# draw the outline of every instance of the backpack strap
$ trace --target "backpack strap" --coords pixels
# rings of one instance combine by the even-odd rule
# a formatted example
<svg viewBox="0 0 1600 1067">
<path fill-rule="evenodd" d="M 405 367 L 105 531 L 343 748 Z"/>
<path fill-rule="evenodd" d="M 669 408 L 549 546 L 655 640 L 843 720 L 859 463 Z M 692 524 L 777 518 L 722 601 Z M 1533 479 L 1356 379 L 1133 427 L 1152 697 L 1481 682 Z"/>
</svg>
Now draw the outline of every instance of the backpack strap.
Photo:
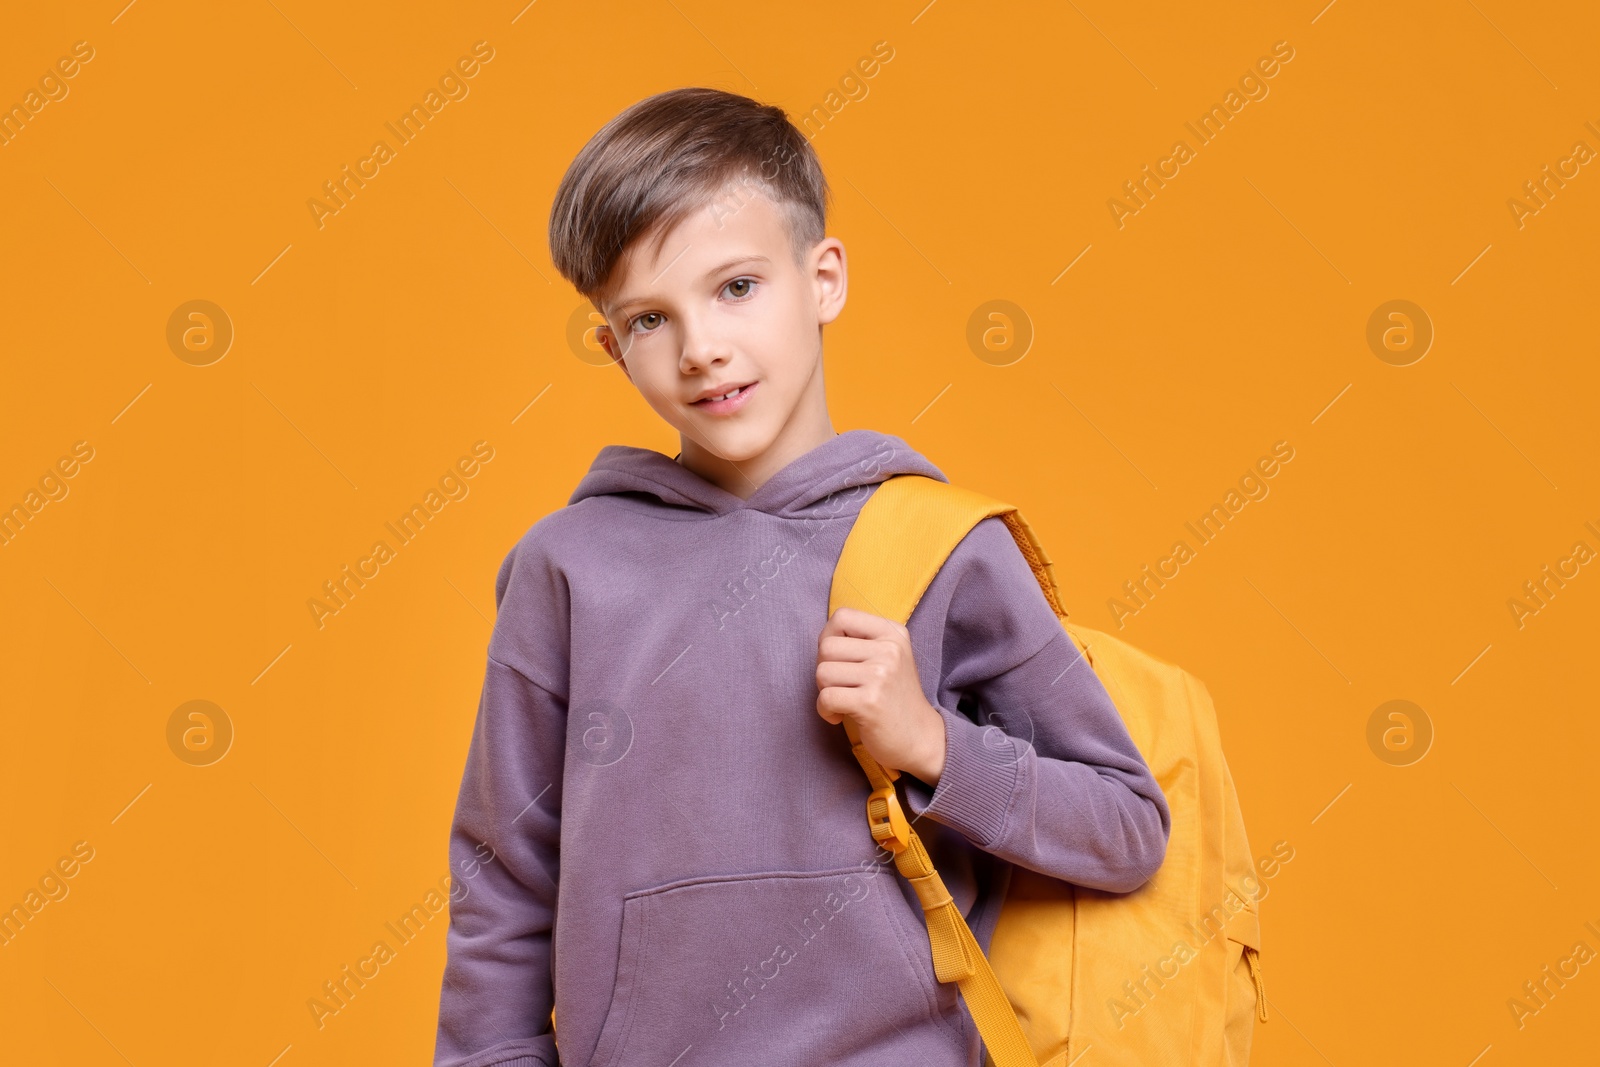
<svg viewBox="0 0 1600 1067">
<path fill-rule="evenodd" d="M 1057 616 L 1064 617 L 1049 558 L 1015 508 L 991 498 L 923 475 L 901 474 L 880 483 L 860 511 L 842 549 L 830 592 L 829 615 L 843 605 L 905 623 L 952 551 L 981 519 L 999 515 L 1006 523 Z M 842 720 L 854 755 L 872 785 L 867 802 L 868 825 L 875 841 L 893 853 L 896 867 L 915 889 L 927 922 L 936 976 L 940 982 L 956 981 L 995 1067 L 1037 1067 L 1037 1062 L 1011 1004 L 970 929 L 933 866 L 925 848 L 906 818 L 894 783 L 901 771 L 880 765 L 863 744 L 852 719 Z"/>
<path fill-rule="evenodd" d="M 881 482 L 863 506 L 844 545 L 832 584 L 829 615 L 839 606 L 857 607 L 904 624 L 953 549 L 980 520 L 992 516 L 1002 517 L 1058 617 L 1066 618 L 1053 574 L 1053 563 L 1015 506 L 923 475 L 899 474 Z"/>
</svg>

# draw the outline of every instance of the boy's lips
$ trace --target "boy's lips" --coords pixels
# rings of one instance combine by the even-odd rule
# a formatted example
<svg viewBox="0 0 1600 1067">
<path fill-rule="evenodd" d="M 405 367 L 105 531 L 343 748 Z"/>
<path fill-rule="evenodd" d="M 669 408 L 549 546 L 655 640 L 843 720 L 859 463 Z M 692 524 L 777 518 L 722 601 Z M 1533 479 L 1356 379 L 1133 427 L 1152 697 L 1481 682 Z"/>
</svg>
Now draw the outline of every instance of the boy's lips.
<svg viewBox="0 0 1600 1067">
<path fill-rule="evenodd" d="M 748 399 L 758 386 L 760 382 L 753 382 L 741 388 L 738 394 L 724 399 L 710 399 L 693 402 L 691 406 L 698 408 L 707 413 L 717 415 L 731 414 L 739 410 L 747 403 Z"/>
</svg>

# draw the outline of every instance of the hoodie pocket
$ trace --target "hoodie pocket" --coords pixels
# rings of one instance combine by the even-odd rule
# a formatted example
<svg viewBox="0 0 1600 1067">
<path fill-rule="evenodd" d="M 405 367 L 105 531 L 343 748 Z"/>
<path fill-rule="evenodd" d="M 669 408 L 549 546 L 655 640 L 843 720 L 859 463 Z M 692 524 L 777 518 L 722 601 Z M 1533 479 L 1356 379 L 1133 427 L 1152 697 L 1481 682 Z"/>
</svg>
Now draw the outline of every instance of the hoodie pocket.
<svg viewBox="0 0 1600 1067">
<path fill-rule="evenodd" d="M 590 1067 L 660 1067 L 672 1063 L 770 1062 L 775 1049 L 810 1063 L 844 1063 L 871 1051 L 902 1061 L 962 1045 L 962 1038 L 944 1013 L 924 932 L 920 945 L 910 937 L 906 902 L 893 881 L 894 870 L 849 867 L 816 872 L 773 872 L 682 880 L 628 894 L 624 900 L 617 978 Z"/>
</svg>

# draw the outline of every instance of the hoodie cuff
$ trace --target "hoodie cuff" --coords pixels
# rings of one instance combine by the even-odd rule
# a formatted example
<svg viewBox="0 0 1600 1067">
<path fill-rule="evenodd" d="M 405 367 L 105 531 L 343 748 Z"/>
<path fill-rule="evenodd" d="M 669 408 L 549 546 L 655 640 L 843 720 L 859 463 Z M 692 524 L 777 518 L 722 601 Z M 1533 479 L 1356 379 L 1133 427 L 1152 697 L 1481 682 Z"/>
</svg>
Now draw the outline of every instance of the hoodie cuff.
<svg viewBox="0 0 1600 1067">
<path fill-rule="evenodd" d="M 981 726 L 957 712 L 935 705 L 946 725 L 946 759 L 937 785 L 933 790 L 909 772 L 902 775 L 907 804 L 913 818 L 925 815 L 957 830 L 978 846 L 987 849 L 1000 840 L 1016 790 L 1020 759 L 1017 740 L 995 726 Z"/>
</svg>

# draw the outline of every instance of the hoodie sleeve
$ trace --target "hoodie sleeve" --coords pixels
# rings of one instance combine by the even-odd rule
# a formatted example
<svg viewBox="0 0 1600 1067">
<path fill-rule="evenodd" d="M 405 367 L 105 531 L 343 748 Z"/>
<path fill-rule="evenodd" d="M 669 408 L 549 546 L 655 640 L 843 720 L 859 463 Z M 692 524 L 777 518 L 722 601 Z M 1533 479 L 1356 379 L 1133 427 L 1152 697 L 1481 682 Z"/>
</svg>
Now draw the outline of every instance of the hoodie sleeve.
<svg viewBox="0 0 1600 1067">
<path fill-rule="evenodd" d="M 529 639 L 551 641 L 551 623 L 565 608 L 557 574 L 529 558 L 517 564 L 515 549 L 502 566 L 497 585 L 498 618 L 449 838 L 452 877 L 446 965 L 442 979 L 434 1067 L 560 1067 L 553 1030 L 552 935 L 558 888 L 561 775 L 565 744 L 566 698 L 555 674 L 526 660 Z"/>
<path fill-rule="evenodd" d="M 935 581 L 949 592 L 930 590 L 923 602 L 948 602 L 937 707 L 946 729 L 946 761 L 935 789 L 908 773 L 901 775 L 911 818 L 927 817 L 959 831 L 976 846 L 1010 862 L 1079 885 L 1112 892 L 1128 892 L 1142 885 L 1164 859 L 1171 821 L 1167 802 L 1104 688 L 1065 631 L 1002 518 L 990 517 L 977 524 L 951 555 Z"/>
</svg>

